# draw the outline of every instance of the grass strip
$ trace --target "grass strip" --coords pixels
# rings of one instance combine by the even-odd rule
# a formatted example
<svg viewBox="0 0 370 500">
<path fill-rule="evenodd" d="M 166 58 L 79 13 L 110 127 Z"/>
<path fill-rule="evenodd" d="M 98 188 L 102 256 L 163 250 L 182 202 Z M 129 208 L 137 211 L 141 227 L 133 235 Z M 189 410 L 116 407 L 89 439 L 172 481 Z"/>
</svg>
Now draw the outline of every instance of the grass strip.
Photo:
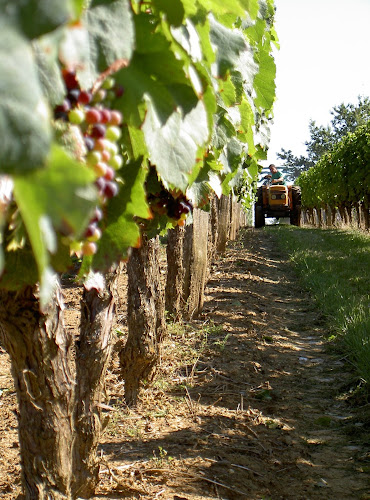
<svg viewBox="0 0 370 500">
<path fill-rule="evenodd" d="M 309 228 L 301 228 L 286 225 L 266 226 L 265 230 L 277 235 L 278 244 L 289 254 L 291 260 L 295 265 L 303 284 L 310 292 L 314 298 L 320 310 L 327 316 L 329 325 L 329 339 L 334 341 L 345 353 L 356 367 L 359 375 L 369 386 L 370 378 L 370 235 L 359 231 Z"/>
</svg>

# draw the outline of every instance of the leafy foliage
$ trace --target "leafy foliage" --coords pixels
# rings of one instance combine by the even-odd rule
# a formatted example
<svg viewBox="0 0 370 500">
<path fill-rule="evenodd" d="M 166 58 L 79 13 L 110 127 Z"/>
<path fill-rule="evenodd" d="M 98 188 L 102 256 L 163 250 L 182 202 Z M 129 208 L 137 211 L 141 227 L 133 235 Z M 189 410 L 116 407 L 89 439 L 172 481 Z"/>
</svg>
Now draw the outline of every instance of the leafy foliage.
<svg viewBox="0 0 370 500">
<path fill-rule="evenodd" d="M 357 128 L 355 132 L 350 132 L 346 136 L 318 161 L 316 165 L 300 175 L 297 181 L 302 188 L 302 205 L 307 208 L 318 208 L 328 205 L 332 207 L 349 206 L 359 203 L 365 203 L 368 209 L 370 177 L 370 121 L 365 125 Z"/>
<path fill-rule="evenodd" d="M 240 0 L 155 0 L 150 4 L 125 0 L 70 0 L 66 2 L 7 2 L 0 0 L 4 6 L 0 20 L 0 68 L 2 75 L 0 90 L 0 130 L 4 144 L 0 153 L 0 175 L 8 174 L 14 183 L 13 198 L 0 204 L 0 222 L 3 257 L 0 261 L 0 286 L 14 288 L 17 273 L 22 274 L 19 285 L 40 279 L 46 298 L 54 270 L 62 270 L 68 263 L 68 251 L 83 234 L 94 207 L 101 205 L 103 218 L 99 223 L 100 238 L 97 253 L 84 259 L 83 271 L 107 269 L 113 262 L 127 257 L 130 248 L 140 244 L 141 232 L 150 227 L 151 236 L 179 220 L 183 225 L 185 215 L 191 208 L 204 206 L 212 192 L 219 196 L 233 192 L 248 201 L 251 186 L 258 173 L 257 161 L 265 156 L 269 138 L 268 125 L 275 96 L 275 64 L 270 52 L 277 39 L 273 25 L 274 1 Z M 120 111 L 123 117 L 117 137 L 119 154 L 124 164 L 115 171 L 119 194 L 107 200 L 94 187 L 96 177 L 86 166 L 88 155 L 84 141 L 90 148 L 96 139 L 86 141 L 86 126 L 77 95 L 85 91 L 84 99 L 104 100 L 106 107 Z M 152 210 L 155 193 L 150 191 L 147 172 L 154 170 L 167 200 L 185 211 L 181 218 L 173 218 L 172 213 L 153 216 Z M 66 95 L 74 106 L 72 121 L 77 125 L 65 122 L 69 110 L 64 110 Z M 31 272 L 25 272 L 21 262 L 27 263 Z M 65 80 L 66 70 L 73 81 Z"/>
</svg>

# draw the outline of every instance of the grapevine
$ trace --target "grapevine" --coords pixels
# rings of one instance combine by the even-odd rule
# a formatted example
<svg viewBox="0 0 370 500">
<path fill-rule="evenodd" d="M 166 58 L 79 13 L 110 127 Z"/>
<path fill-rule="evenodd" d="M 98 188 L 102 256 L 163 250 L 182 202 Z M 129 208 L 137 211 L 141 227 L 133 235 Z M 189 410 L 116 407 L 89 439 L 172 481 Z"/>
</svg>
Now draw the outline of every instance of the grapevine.
<svg viewBox="0 0 370 500">
<path fill-rule="evenodd" d="M 275 91 L 275 65 L 271 53 L 278 40 L 273 27 L 274 9 L 273 0 L 267 0 L 261 8 L 256 0 L 248 3 L 249 12 L 245 12 L 245 2 L 235 0 L 228 6 L 211 1 L 212 11 L 199 0 L 192 6 L 185 2 L 177 13 L 165 2 L 154 1 L 150 5 L 124 0 L 115 0 L 108 2 L 73 2 L 62 8 L 64 16 L 54 16 L 53 2 L 40 6 L 37 13 L 40 23 L 24 17 L 25 37 L 21 38 L 19 19 L 26 15 L 18 5 L 14 17 L 6 18 L 1 35 L 6 57 L 0 61 L 5 77 L 3 88 L 15 88 L 18 95 L 17 104 L 0 107 L 5 122 L 17 123 L 19 131 L 27 129 L 28 153 L 19 148 L 19 132 L 13 134 L 13 129 L 0 130 L 9 149 L 0 153 L 0 173 L 7 174 L 14 185 L 12 201 L 1 220 L 0 285 L 15 288 L 18 274 L 29 284 L 40 281 L 42 289 L 49 290 L 48 281 L 53 272 L 66 269 L 70 251 L 84 257 L 84 274 L 90 269 L 104 271 L 128 254 L 129 248 L 137 245 L 144 230 L 152 236 L 176 225 L 183 225 L 195 206 L 207 209 L 209 196 L 235 193 L 248 203 L 252 183 L 258 174 L 257 162 L 266 156 L 268 144 L 268 121 L 272 114 Z M 22 269 L 23 253 L 33 260 L 36 272 L 28 273 L 29 267 Z M 16 232 L 8 226 L 15 215 L 19 221 Z M 27 71 L 28 81 L 25 85 L 21 67 Z M 153 173 L 158 185 L 153 189 L 151 177 Z M 18 112 L 21 101 L 24 108 L 21 116 Z M 67 177 L 70 189 L 64 189 Z"/>
<path fill-rule="evenodd" d="M 117 110 L 110 108 L 111 99 L 122 96 L 122 88 L 115 85 L 114 78 L 108 77 L 95 92 L 81 89 L 74 70 L 63 68 L 62 73 L 66 88 L 67 94 L 62 103 L 56 106 L 54 110 L 54 118 L 79 126 L 79 130 L 83 137 L 84 146 L 81 159 L 94 173 L 96 177 L 95 183 L 99 196 L 99 205 L 95 209 L 81 240 L 71 242 L 71 249 L 79 256 L 85 255 L 90 256 L 97 252 L 97 243 L 103 234 L 99 224 L 103 219 L 103 211 L 107 201 L 118 194 L 119 186 L 116 180 L 116 171 L 123 165 L 123 160 L 118 142 L 121 136 L 121 131 L 119 127 L 122 123 L 122 114 Z"/>
<path fill-rule="evenodd" d="M 322 208 L 329 206 L 335 209 L 344 206 L 353 206 L 357 204 L 364 204 L 367 208 L 368 204 L 369 169 L 370 125 L 369 123 L 358 128 L 355 133 L 350 133 L 346 136 L 312 168 L 300 175 L 298 182 L 302 189 L 302 201 L 305 209 Z"/>
</svg>

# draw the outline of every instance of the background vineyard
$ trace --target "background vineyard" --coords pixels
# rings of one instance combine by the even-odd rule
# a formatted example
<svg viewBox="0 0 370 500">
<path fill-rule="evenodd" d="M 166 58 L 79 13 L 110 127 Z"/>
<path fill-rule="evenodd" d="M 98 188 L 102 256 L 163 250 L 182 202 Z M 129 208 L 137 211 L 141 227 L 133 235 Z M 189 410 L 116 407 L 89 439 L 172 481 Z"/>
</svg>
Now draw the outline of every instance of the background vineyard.
<svg viewBox="0 0 370 500">
<path fill-rule="evenodd" d="M 369 230 L 369 197 L 370 175 L 370 122 L 357 128 L 355 132 L 349 133 L 328 152 L 312 167 L 300 175 L 297 182 L 302 187 L 302 207 L 306 214 L 308 223 L 315 223 L 317 218 L 318 225 L 323 225 L 323 217 L 328 226 L 336 225 L 337 217 L 346 224 L 352 224 L 353 214 L 356 214 L 356 221 L 358 226 Z"/>
</svg>

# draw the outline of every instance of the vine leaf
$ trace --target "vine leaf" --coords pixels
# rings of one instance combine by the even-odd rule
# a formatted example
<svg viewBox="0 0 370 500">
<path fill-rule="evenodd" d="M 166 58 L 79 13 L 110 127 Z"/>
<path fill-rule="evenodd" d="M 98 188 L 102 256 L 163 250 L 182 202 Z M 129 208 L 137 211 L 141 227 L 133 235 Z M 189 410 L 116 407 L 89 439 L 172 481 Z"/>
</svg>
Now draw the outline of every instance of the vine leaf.
<svg viewBox="0 0 370 500">
<path fill-rule="evenodd" d="M 202 0 L 202 5 L 216 16 L 221 16 L 227 14 L 231 14 L 235 16 L 241 16 L 241 17 L 245 16 L 245 12 L 239 0 Z"/>
<path fill-rule="evenodd" d="M 161 11 L 165 13 L 168 23 L 174 26 L 181 26 L 185 13 L 183 4 L 181 0 L 153 0 L 154 7 Z"/>
<path fill-rule="evenodd" d="M 28 175 L 14 176 L 14 197 L 16 201 L 31 244 L 44 290 L 53 291 L 48 285 L 51 277 L 49 253 L 56 254 L 58 250 L 57 232 L 78 238 L 87 224 L 93 209 L 97 201 L 97 194 L 93 184 L 94 174 L 81 164 L 74 160 L 58 146 L 53 146 L 48 161 L 47 168 L 32 171 Z M 47 294 L 42 298 L 47 301 Z"/>
<path fill-rule="evenodd" d="M 38 0 L 16 1 L 0 0 L 0 9 L 3 19 L 5 25 L 11 25 L 30 39 L 34 39 L 52 31 L 61 25 L 71 21 L 80 9 L 77 0 L 66 0 L 68 1 L 52 0 L 42 1 Z"/>
<path fill-rule="evenodd" d="M 102 238 L 99 242 L 98 251 L 92 260 L 92 267 L 96 270 L 106 270 L 110 268 L 111 263 L 127 258 L 128 248 L 138 246 L 140 239 L 140 232 L 134 217 L 148 218 L 150 215 L 146 200 L 146 194 L 144 188 L 144 182 L 146 175 L 146 170 L 142 165 L 142 157 L 136 161 L 125 165 L 118 174 L 123 179 L 118 196 L 110 200 L 106 214 L 107 224 L 103 232 Z"/>
<path fill-rule="evenodd" d="M 62 102 L 65 96 L 65 85 L 61 73 L 57 58 L 57 48 L 59 44 L 61 36 L 60 31 L 52 33 L 34 41 L 33 44 L 33 49 L 38 75 L 44 94 L 47 98 L 51 106 L 53 107 Z"/>
<path fill-rule="evenodd" d="M 64 65 L 77 68 L 78 77 L 82 88 L 91 88 L 98 76 L 118 60 L 129 60 L 133 52 L 135 40 L 133 19 L 129 0 L 111 0 L 107 2 L 100 0 L 93 0 L 83 15 L 80 23 L 69 26 L 65 31 L 65 37 L 60 49 L 60 57 Z"/>
<path fill-rule="evenodd" d="M 211 17 L 211 23 L 210 38 L 212 42 L 217 48 L 216 54 L 217 72 L 217 76 L 221 78 L 226 78 L 227 72 L 232 70 L 237 66 L 241 54 L 247 50 L 247 46 L 246 41 L 242 33 L 237 31 L 232 31 L 221 24 Z"/>
<path fill-rule="evenodd" d="M 261 51 L 259 55 L 259 70 L 254 79 L 254 85 L 257 95 L 255 103 L 258 108 L 265 110 L 265 114 L 269 116 L 271 110 L 275 99 L 275 86 L 276 66 L 273 57 L 266 51 Z"/>
<path fill-rule="evenodd" d="M 209 133 L 208 129 L 207 114 L 203 102 L 199 101 L 196 107 L 188 113 L 184 115 L 180 107 L 174 112 L 163 125 L 150 99 L 147 99 L 147 105 L 148 109 L 146 119 L 142 127 L 144 133 L 151 162 L 156 165 L 157 170 L 161 178 L 164 183 L 171 184 L 180 189 L 185 191 L 188 184 L 189 177 L 196 162 L 198 150 L 204 145 L 208 138 Z"/>
<path fill-rule="evenodd" d="M 1 76 L 0 95 L 0 135 L 2 142 L 0 150 L 0 172 L 15 173 L 34 169 L 43 165 L 49 152 L 51 141 L 51 135 L 50 118 L 46 102 L 44 101 L 33 58 L 30 45 L 12 29 L 3 26 L 0 32 L 0 72 Z"/>
</svg>

